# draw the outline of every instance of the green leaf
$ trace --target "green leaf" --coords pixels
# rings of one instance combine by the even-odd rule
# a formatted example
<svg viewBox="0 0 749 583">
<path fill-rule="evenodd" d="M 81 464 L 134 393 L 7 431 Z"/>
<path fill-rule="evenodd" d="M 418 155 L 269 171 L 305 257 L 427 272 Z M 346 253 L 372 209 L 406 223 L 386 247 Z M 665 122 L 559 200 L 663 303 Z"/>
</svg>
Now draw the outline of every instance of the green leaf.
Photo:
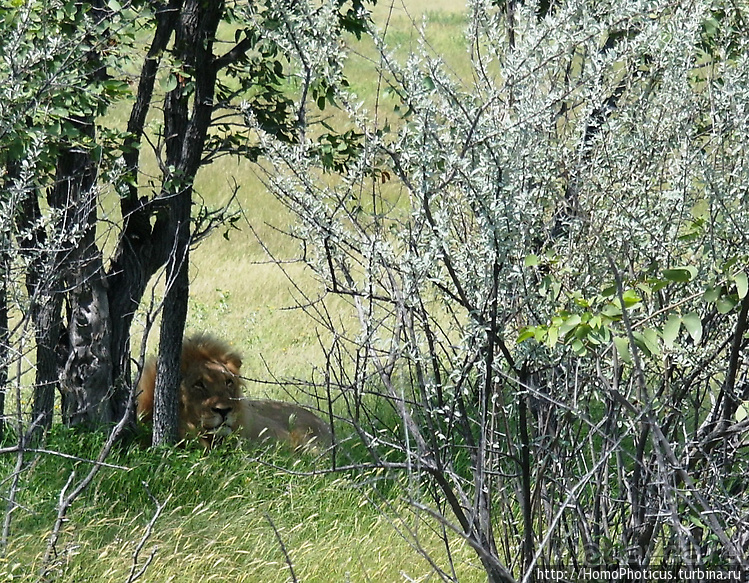
<svg viewBox="0 0 749 583">
<path fill-rule="evenodd" d="M 659 355 L 661 351 L 658 334 L 656 330 L 652 328 L 647 328 L 642 331 L 642 337 L 648 351 L 652 355 Z"/>
<path fill-rule="evenodd" d="M 178 86 L 178 81 L 176 75 L 171 74 L 161 81 L 161 86 L 164 91 L 167 92 L 173 91 Z"/>
<path fill-rule="evenodd" d="M 730 296 L 724 296 L 716 302 L 716 307 L 719 313 L 724 314 L 731 312 L 737 303 L 735 299 Z"/>
<path fill-rule="evenodd" d="M 641 298 L 634 289 L 631 289 L 626 291 L 622 294 L 622 298 L 626 307 L 629 308 L 634 306 L 638 304 L 641 300 Z"/>
<path fill-rule="evenodd" d="M 554 326 L 549 327 L 546 342 L 547 346 L 552 347 L 557 343 L 559 333 L 559 329 Z"/>
<path fill-rule="evenodd" d="M 603 327 L 593 331 L 589 336 L 588 340 L 594 344 L 599 345 L 597 344 L 609 343 L 611 339 L 611 333 L 609 328 Z"/>
<path fill-rule="evenodd" d="M 691 266 L 683 266 L 670 269 L 663 270 L 663 276 L 670 281 L 684 283 L 691 281 L 697 274 L 697 269 Z"/>
<path fill-rule="evenodd" d="M 694 312 L 690 312 L 682 317 L 682 321 L 687 331 L 693 339 L 695 343 L 699 343 L 703 332 L 701 319 L 698 314 Z"/>
<path fill-rule="evenodd" d="M 719 21 L 714 17 L 710 16 L 702 23 L 703 33 L 706 37 L 711 37 L 715 36 L 720 29 L 721 25 Z"/>
<path fill-rule="evenodd" d="M 583 308 L 590 308 L 591 304 L 590 301 L 582 297 L 577 297 L 573 300 L 577 305 Z M 585 315 L 590 318 L 590 316 L 589 312 Z"/>
<path fill-rule="evenodd" d="M 571 346 L 576 355 L 582 357 L 587 354 L 587 350 L 584 344 L 581 340 L 576 340 L 572 342 Z"/>
<path fill-rule="evenodd" d="M 633 335 L 634 343 L 637 348 L 647 356 L 652 356 L 653 352 L 651 350 L 643 334 L 639 332 L 634 332 Z"/>
<path fill-rule="evenodd" d="M 749 290 L 749 280 L 745 272 L 738 272 L 734 277 L 734 281 L 736 282 L 737 292 L 739 299 L 743 299 L 747 294 Z"/>
<path fill-rule="evenodd" d="M 533 254 L 531 254 L 525 257 L 524 263 L 525 267 L 533 267 L 538 265 L 539 264 L 539 260 L 537 256 Z"/>
<path fill-rule="evenodd" d="M 632 360 L 630 352 L 629 343 L 627 339 L 623 337 L 614 337 L 613 340 L 618 353 L 621 360 L 628 364 L 631 364 Z"/>
<path fill-rule="evenodd" d="M 663 340 L 667 348 L 671 349 L 679 333 L 681 325 L 681 318 L 675 314 L 670 315 L 663 328 L 662 333 Z"/>
<path fill-rule="evenodd" d="M 560 327 L 559 334 L 563 336 L 565 335 L 576 327 L 580 325 L 582 320 L 580 314 L 574 314 L 567 318 L 564 322 Z"/>
<path fill-rule="evenodd" d="M 587 324 L 583 323 L 574 329 L 574 337 L 582 340 L 586 339 L 593 329 Z"/>
<path fill-rule="evenodd" d="M 525 327 L 521 329 L 518 335 L 516 342 L 518 344 L 527 340 L 535 337 L 536 333 L 535 331 L 535 327 L 529 327 Z"/>
<path fill-rule="evenodd" d="M 604 315 L 610 318 L 615 319 L 622 316 L 622 311 L 620 306 L 617 301 L 616 305 L 612 302 L 605 305 L 601 311 Z"/>
<path fill-rule="evenodd" d="M 706 290 L 703 295 L 703 299 L 707 302 L 716 302 L 721 296 L 723 292 L 722 287 L 711 287 Z"/>
<path fill-rule="evenodd" d="M 636 288 L 643 292 L 646 296 L 650 296 L 652 293 L 652 288 L 646 283 L 641 282 L 636 285 Z"/>
</svg>

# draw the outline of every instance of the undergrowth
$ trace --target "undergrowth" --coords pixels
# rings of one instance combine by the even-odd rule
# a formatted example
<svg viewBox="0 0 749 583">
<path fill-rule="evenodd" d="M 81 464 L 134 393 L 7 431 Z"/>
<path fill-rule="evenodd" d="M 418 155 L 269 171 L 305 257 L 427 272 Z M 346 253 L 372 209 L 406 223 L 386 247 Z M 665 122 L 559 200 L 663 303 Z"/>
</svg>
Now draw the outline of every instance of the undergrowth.
<svg viewBox="0 0 749 583">
<path fill-rule="evenodd" d="M 246 451 L 229 444 L 208 454 L 196 448 L 145 450 L 134 446 L 117 449 L 106 462 L 126 469 L 102 467 L 93 483 L 71 508 L 46 579 L 63 582 L 100 581 L 126 581 L 135 563 L 136 572 L 153 557 L 140 581 L 213 581 L 266 582 L 292 580 L 291 568 L 299 581 L 391 581 L 426 580 L 431 569 L 371 502 L 373 498 L 396 508 L 400 503 L 400 485 L 373 473 L 304 475 L 321 466 L 311 457 L 300 458 L 282 449 Z M 0 561 L 0 581 L 38 581 L 43 568 L 43 560 L 61 491 L 73 471 L 79 480 L 90 468 L 106 436 L 54 426 L 45 447 L 75 458 L 47 454 L 29 455 L 23 473 L 5 556 Z M 457 546 L 463 580 L 482 580 L 469 549 Z M 164 506 L 136 558 L 134 554 L 159 504 Z M 3 476 L 12 476 L 14 457 L 0 457 Z M 421 537 L 439 553 L 440 539 Z"/>
</svg>

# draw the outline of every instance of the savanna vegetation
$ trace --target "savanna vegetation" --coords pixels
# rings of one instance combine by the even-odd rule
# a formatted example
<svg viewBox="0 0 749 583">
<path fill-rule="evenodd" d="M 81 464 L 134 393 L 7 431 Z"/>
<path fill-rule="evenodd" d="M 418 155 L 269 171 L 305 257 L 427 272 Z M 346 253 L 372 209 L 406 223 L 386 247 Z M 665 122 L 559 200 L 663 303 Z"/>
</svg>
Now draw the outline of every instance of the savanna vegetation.
<svg viewBox="0 0 749 583">
<path fill-rule="evenodd" d="M 6 580 L 77 581 L 530 581 L 547 565 L 627 566 L 633 569 L 744 566 L 749 539 L 746 489 L 749 289 L 746 252 L 749 124 L 748 7 L 736 2 L 406 2 L 402 4 L 323 2 L 59 2 L 2 2 L 0 125 L 1 261 L 0 362 L 3 413 L 2 484 L 5 502 L 0 573 Z M 209 453 L 190 443 L 175 448 L 179 348 L 184 334 L 206 330 L 227 341 L 245 356 L 242 370 L 248 395 L 301 402 L 332 423 L 335 446 L 320 456 L 230 442 Z M 132 412 L 138 377 L 147 352 L 159 353 L 153 428 L 138 425 Z"/>
</svg>

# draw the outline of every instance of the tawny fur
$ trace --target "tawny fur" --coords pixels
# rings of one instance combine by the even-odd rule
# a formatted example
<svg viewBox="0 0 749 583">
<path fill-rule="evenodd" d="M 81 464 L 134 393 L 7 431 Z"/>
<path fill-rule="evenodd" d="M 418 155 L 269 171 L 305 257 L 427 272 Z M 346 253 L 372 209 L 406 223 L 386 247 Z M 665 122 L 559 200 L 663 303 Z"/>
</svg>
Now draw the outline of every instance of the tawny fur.
<svg viewBox="0 0 749 583">
<path fill-rule="evenodd" d="M 197 437 L 205 447 L 209 448 L 231 433 L 238 433 L 250 442 L 276 441 L 285 443 L 296 449 L 320 449 L 330 446 L 331 434 L 328 425 L 309 410 L 295 404 L 279 401 L 246 399 L 242 392 L 243 383 L 240 374 L 242 358 L 223 343 L 208 335 L 198 335 L 184 341 L 181 358 L 181 382 L 179 400 L 179 430 L 181 439 Z M 156 362 L 152 359 L 146 364 L 139 385 L 138 418 L 145 423 L 152 423 L 154 392 L 156 377 Z"/>
</svg>

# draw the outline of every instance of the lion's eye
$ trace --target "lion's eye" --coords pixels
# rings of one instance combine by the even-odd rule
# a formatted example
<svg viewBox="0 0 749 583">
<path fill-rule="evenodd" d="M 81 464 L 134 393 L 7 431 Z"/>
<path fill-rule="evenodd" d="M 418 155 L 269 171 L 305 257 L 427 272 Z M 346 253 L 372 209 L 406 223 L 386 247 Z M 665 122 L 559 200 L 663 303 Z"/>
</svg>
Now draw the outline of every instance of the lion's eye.
<svg viewBox="0 0 749 583">
<path fill-rule="evenodd" d="M 194 389 L 200 392 L 204 392 L 206 389 L 206 387 L 203 381 L 197 381 L 193 386 Z"/>
<path fill-rule="evenodd" d="M 234 384 L 234 380 L 232 378 L 228 378 L 226 381 L 226 386 L 229 388 L 233 388 Z"/>
</svg>

